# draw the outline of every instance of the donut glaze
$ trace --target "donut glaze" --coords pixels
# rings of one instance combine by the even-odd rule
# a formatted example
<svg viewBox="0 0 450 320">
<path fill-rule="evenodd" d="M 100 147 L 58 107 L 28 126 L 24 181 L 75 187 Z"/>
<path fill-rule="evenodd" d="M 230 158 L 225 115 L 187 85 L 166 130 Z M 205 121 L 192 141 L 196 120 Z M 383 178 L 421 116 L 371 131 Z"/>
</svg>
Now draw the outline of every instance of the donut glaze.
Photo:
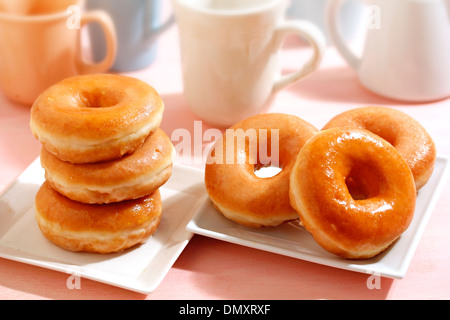
<svg viewBox="0 0 450 320">
<path fill-rule="evenodd" d="M 308 139 L 318 131 L 312 125 L 297 117 L 283 114 L 261 114 L 242 121 L 232 126 L 222 138 L 215 143 L 208 156 L 205 168 L 205 186 L 212 203 L 226 218 L 243 225 L 251 227 L 275 226 L 289 220 L 297 219 L 298 215 L 289 203 L 289 174 L 298 153 Z M 260 178 L 254 174 L 257 168 L 275 164 L 263 163 L 261 155 L 267 154 L 274 158 L 271 152 L 276 152 L 278 165 L 282 170 L 275 176 L 268 178 Z M 255 137 L 257 154 L 251 152 L 250 137 Z M 247 136 L 244 143 L 238 143 L 239 138 Z M 266 149 L 268 153 L 261 153 L 261 147 Z M 278 139 L 271 138 L 278 133 Z"/>
<path fill-rule="evenodd" d="M 30 127 L 33 134 L 43 145 L 50 152 L 62 160 L 74 163 L 89 163 L 116 159 L 139 148 L 150 133 L 155 131 L 160 125 L 164 109 L 163 101 L 155 90 L 146 83 L 140 80 L 126 76 L 107 74 L 77 76 L 65 79 L 50 87 L 37 98 L 31 109 Z"/>
<path fill-rule="evenodd" d="M 393 145 L 404 158 L 408 164 L 413 174 L 417 190 L 423 187 L 428 181 L 433 171 L 436 157 L 436 148 L 433 140 L 423 126 L 417 121 L 405 113 L 398 110 L 385 107 L 364 107 L 347 111 L 336 116 L 327 123 L 323 129 L 327 129 L 337 127 L 352 127 L 364 129 L 372 132 L 378 135 Z"/>
<path fill-rule="evenodd" d="M 175 155 L 175 151 L 170 140 L 164 132 L 158 128 L 155 133 L 151 134 L 140 148 L 131 154 L 126 155 L 120 159 L 96 163 L 76 164 L 62 161 L 43 148 L 41 150 L 40 162 L 45 171 L 45 177 L 54 189 L 73 200 L 93 204 L 109 203 L 138 198 L 152 193 L 166 182 L 171 175 L 173 159 Z"/>
<path fill-rule="evenodd" d="M 55 244 L 67 250 L 100 253 L 108 253 L 121 251 L 146 241 L 157 229 L 160 223 L 162 208 L 161 198 L 158 190 L 152 194 L 138 199 L 111 204 L 97 205 L 86 204 L 70 200 L 56 191 L 45 181 L 36 195 L 35 204 L 35 209 L 36 220 L 43 234 Z"/>
<path fill-rule="evenodd" d="M 416 190 L 412 174 L 405 160 L 393 146 L 378 136 L 366 130 L 335 128 L 322 131 L 312 137 L 300 151 L 290 176 L 290 203 L 297 211 L 304 226 L 312 235 L 319 245 L 330 252 L 345 258 L 360 259 L 373 257 L 387 248 L 407 229 L 413 217 L 415 208 Z"/>
</svg>

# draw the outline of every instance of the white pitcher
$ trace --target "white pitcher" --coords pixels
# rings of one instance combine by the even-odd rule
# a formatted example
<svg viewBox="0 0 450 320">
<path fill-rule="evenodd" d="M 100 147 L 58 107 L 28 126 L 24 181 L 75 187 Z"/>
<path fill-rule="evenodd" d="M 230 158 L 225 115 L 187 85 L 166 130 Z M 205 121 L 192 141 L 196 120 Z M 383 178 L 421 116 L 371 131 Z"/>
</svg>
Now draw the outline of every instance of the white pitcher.
<svg viewBox="0 0 450 320">
<path fill-rule="evenodd" d="M 367 32 L 364 49 L 361 57 L 357 57 L 343 40 L 339 31 L 338 24 L 339 8 L 347 0 L 330 0 L 327 9 L 327 27 L 331 38 L 335 46 L 351 67 L 355 69 L 362 84 L 370 90 L 378 94 L 394 99 L 411 102 L 424 102 L 446 98 L 450 96 L 450 0 L 362 0 L 367 4 L 366 23 Z"/>
</svg>

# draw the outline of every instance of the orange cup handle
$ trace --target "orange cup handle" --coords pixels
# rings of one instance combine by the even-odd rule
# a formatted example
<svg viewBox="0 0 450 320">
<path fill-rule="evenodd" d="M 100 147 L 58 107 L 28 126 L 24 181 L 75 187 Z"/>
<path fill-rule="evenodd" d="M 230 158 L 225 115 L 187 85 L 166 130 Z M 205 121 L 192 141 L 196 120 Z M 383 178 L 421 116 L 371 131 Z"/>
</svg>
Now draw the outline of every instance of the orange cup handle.
<svg viewBox="0 0 450 320">
<path fill-rule="evenodd" d="M 117 39 L 114 24 L 112 20 L 109 15 L 102 11 L 98 10 L 95 10 L 84 13 L 80 22 L 80 28 L 91 22 L 96 22 L 100 25 L 103 30 L 106 42 L 106 54 L 102 61 L 95 63 L 89 63 L 85 61 L 81 58 L 81 51 L 79 57 L 80 55 L 79 70 L 80 74 L 86 74 L 103 73 L 108 71 L 112 66 L 115 60 L 117 52 Z M 79 42 L 80 46 L 81 48 L 81 42 Z"/>
</svg>

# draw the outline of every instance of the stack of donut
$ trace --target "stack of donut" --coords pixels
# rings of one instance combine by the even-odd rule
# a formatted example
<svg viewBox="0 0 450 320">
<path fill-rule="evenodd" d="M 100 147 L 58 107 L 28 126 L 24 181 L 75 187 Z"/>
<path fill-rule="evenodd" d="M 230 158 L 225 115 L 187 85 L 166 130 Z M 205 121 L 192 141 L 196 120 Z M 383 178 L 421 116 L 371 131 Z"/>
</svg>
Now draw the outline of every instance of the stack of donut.
<svg viewBox="0 0 450 320">
<path fill-rule="evenodd" d="M 157 92 L 145 82 L 130 77 L 108 74 L 99 74 L 68 78 L 54 85 L 41 94 L 32 106 L 30 124 L 32 133 L 42 144 L 40 160 L 45 172 L 45 181 L 37 193 L 35 201 L 37 223 L 43 234 L 55 244 L 67 250 L 103 253 L 119 252 L 145 241 L 159 228 L 162 211 L 162 204 L 159 189 L 171 176 L 174 151 L 171 141 L 159 127 L 163 116 L 164 104 Z"/>
<path fill-rule="evenodd" d="M 230 128 L 244 133 L 249 129 L 279 129 L 279 166 L 282 170 L 275 176 L 268 178 L 259 178 L 253 172 L 262 165 L 258 159 L 252 162 L 249 144 L 236 148 L 235 141 L 224 137 L 215 143 L 208 157 L 205 169 L 205 184 L 210 199 L 219 212 L 229 219 L 249 227 L 275 226 L 287 221 L 298 218 L 305 228 L 324 249 L 341 257 L 351 259 L 363 259 L 373 257 L 388 248 L 408 227 L 414 215 L 416 192 L 426 184 L 433 171 L 436 154 L 434 142 L 424 128 L 414 119 L 402 112 L 384 107 L 362 107 L 340 114 L 328 122 L 322 130 L 317 130 L 310 124 L 292 115 L 278 114 L 265 114 L 255 116 L 240 122 Z M 225 157 L 232 159 L 229 155 L 230 149 L 234 154 L 234 160 L 244 159 L 240 162 L 224 162 Z M 257 143 L 267 144 L 268 139 Z"/>
</svg>

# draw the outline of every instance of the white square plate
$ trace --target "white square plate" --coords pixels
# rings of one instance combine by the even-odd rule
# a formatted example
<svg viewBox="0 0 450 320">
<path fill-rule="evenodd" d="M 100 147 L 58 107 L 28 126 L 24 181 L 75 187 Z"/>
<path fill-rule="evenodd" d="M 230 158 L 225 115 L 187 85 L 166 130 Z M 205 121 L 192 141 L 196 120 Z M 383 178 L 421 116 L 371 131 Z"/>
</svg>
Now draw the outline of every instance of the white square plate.
<svg viewBox="0 0 450 320">
<path fill-rule="evenodd" d="M 40 231 L 34 217 L 34 197 L 44 180 L 44 172 L 37 158 L 0 197 L 0 257 L 75 275 L 146 294 L 151 292 L 158 286 L 192 237 L 192 233 L 186 230 L 186 225 L 204 201 L 205 193 L 203 178 L 203 171 L 174 164 L 172 176 L 166 184 L 160 188 L 163 205 L 163 212 L 160 226 L 153 236 L 143 244 L 132 248 L 120 253 L 102 255 L 89 253 L 79 253 L 67 251 L 56 246 L 46 239 Z"/>
<path fill-rule="evenodd" d="M 417 197 L 415 214 L 411 225 L 389 249 L 373 258 L 365 260 L 345 260 L 327 252 L 318 245 L 310 234 L 295 221 L 271 228 L 263 228 L 255 229 L 242 226 L 227 219 L 215 210 L 210 200 L 206 198 L 199 210 L 188 224 L 187 229 L 198 234 L 214 238 L 295 258 L 343 269 L 400 279 L 404 277 L 422 234 L 435 206 L 450 170 L 450 158 L 439 156 L 436 161 L 434 172 L 427 185 L 420 190 Z"/>
</svg>

